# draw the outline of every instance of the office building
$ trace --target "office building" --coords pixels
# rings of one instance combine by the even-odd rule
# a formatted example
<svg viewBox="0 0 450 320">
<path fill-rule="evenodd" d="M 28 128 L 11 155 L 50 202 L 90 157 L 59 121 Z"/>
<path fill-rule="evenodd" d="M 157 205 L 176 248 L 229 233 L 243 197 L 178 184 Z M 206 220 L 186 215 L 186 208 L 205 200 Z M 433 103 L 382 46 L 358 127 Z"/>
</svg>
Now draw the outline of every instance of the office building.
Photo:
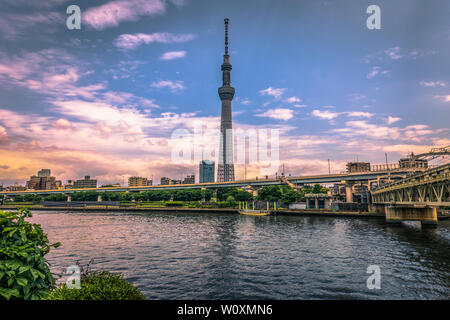
<svg viewBox="0 0 450 320">
<path fill-rule="evenodd" d="M 133 177 L 129 177 L 128 182 L 128 186 L 131 187 L 146 186 L 150 185 L 147 183 L 149 183 L 148 179 L 144 177 L 140 177 L 134 176 Z"/>
<path fill-rule="evenodd" d="M 184 177 L 183 184 L 195 184 L 195 175 L 188 175 L 185 179 Z"/>
<path fill-rule="evenodd" d="M 74 188 L 96 188 L 97 186 L 97 180 L 95 179 L 91 179 L 90 176 L 85 176 L 84 179 L 74 181 Z"/>
<path fill-rule="evenodd" d="M 206 183 L 215 182 L 215 162 L 210 160 L 201 160 L 199 166 L 199 183 Z"/>
</svg>

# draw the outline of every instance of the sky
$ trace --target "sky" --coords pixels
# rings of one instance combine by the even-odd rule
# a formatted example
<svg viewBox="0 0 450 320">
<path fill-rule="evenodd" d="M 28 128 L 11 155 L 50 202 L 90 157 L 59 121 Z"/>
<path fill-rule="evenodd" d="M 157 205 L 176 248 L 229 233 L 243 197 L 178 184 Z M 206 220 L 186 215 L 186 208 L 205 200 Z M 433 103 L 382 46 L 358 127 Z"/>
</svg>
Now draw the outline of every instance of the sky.
<svg viewBox="0 0 450 320">
<path fill-rule="evenodd" d="M 0 185 L 21 184 L 42 168 L 50 168 L 58 180 L 79 179 L 87 175 L 97 178 L 101 184 L 126 182 L 127 177 L 136 175 L 153 178 L 157 184 L 162 175 L 177 179 L 193 173 L 198 177 L 198 159 L 174 161 L 173 151 L 190 137 L 181 139 L 174 133 L 183 130 L 192 133 L 196 125 L 217 130 L 220 125 L 220 101 L 217 91 L 222 79 L 220 67 L 224 52 L 223 18 L 229 18 L 229 47 L 232 67 L 231 82 L 236 91 L 233 103 L 233 128 L 247 130 L 279 130 L 279 168 L 271 168 L 271 175 L 280 172 L 283 164 L 285 173 L 293 175 L 327 174 L 329 160 L 332 173 L 345 171 L 345 162 L 359 160 L 379 164 L 385 163 L 385 152 L 392 163 L 411 152 L 422 153 L 432 148 L 450 145 L 450 19 L 450 1 L 435 0 L 432 7 L 427 0 L 370 1 L 270 0 L 221 1 L 213 0 L 70 0 L 31 1 L 27 0 L 0 0 Z M 235 169 L 237 179 L 266 175 L 261 162 L 237 165 Z M 81 30 L 69 30 L 66 25 L 67 7 L 74 4 L 81 8 Z M 369 30 L 366 25 L 368 6 L 374 4 L 381 8 L 381 30 Z"/>
</svg>

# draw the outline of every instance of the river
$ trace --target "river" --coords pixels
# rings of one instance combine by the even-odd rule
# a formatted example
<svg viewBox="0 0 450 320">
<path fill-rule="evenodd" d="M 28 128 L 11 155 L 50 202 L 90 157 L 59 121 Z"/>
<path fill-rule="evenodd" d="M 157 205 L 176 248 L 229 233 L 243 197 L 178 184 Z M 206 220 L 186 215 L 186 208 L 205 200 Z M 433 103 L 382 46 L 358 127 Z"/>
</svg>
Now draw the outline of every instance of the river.
<svg viewBox="0 0 450 320">
<path fill-rule="evenodd" d="M 41 224 L 51 242 L 61 242 L 63 246 L 52 250 L 47 256 L 53 272 L 60 274 L 78 260 L 84 265 L 93 258 L 92 269 L 122 273 L 150 299 L 450 299 L 450 221 L 440 221 L 438 228 L 421 230 L 419 223 L 404 223 L 400 226 L 387 226 L 383 220 L 373 219 L 312 217 L 282 217 L 278 216 L 258 217 L 219 214 L 129 213 L 70 213 L 37 211 L 29 221 Z M 367 269 L 370 264 L 379 266 L 381 273 L 381 289 L 368 289 L 366 282 L 369 276 Z"/>
</svg>

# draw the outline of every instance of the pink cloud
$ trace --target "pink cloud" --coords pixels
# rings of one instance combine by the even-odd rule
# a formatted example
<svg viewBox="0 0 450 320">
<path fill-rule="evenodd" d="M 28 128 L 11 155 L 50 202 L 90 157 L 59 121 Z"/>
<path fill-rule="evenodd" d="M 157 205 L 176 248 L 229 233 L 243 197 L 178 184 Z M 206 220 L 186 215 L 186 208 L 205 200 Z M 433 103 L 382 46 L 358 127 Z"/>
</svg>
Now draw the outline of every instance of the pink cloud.
<svg viewBox="0 0 450 320">
<path fill-rule="evenodd" d="M 144 16 L 152 16 L 165 14 L 166 8 L 166 2 L 161 0 L 119 0 L 115 1 L 112 1 L 100 6 L 88 9 L 83 15 L 83 22 L 95 29 L 100 30 L 110 27 L 114 27 L 125 21 L 135 21 Z"/>
<path fill-rule="evenodd" d="M 158 43 L 181 43 L 191 41 L 197 36 L 193 34 L 173 34 L 165 32 L 163 33 L 158 33 L 146 34 L 142 33 L 130 34 L 122 34 L 115 40 L 114 44 L 118 47 L 123 49 L 132 50 L 138 47 L 143 44 Z"/>
</svg>

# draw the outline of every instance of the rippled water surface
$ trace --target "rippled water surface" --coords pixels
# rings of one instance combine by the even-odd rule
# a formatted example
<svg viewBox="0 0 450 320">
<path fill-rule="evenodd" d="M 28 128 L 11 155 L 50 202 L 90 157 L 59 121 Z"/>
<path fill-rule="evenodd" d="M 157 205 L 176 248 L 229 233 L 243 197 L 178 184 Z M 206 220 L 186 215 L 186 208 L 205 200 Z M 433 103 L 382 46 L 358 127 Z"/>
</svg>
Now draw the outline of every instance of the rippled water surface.
<svg viewBox="0 0 450 320">
<path fill-rule="evenodd" d="M 440 221 L 438 228 L 421 230 L 420 224 L 411 223 L 396 227 L 386 226 L 383 220 L 363 220 L 347 218 L 307 217 L 255 217 L 234 215 L 202 214 L 181 214 L 79 213 L 35 212 L 30 221 L 41 224 L 52 242 L 61 241 L 62 247 L 52 250 L 48 256 L 53 272 L 60 273 L 78 260 L 84 264 L 94 257 L 93 268 L 122 273 L 150 299 L 450 299 L 450 221 Z M 366 272 L 369 265 L 378 265 L 381 269 L 381 290 L 368 290 L 366 284 L 368 276 Z"/>
</svg>

